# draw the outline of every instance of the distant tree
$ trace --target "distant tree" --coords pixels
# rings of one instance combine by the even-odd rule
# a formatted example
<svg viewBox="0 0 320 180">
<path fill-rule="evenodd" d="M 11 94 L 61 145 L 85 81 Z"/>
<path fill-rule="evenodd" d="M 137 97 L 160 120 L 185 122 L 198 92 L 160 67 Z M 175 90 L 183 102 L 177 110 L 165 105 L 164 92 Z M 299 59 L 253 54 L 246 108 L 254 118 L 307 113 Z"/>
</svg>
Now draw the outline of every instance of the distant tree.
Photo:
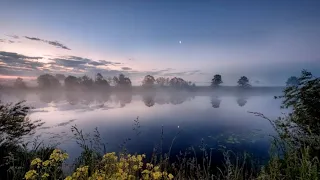
<svg viewBox="0 0 320 180">
<path fill-rule="evenodd" d="M 170 83 L 170 86 L 176 88 L 183 88 L 188 87 L 188 82 L 187 82 L 181 78 L 180 78 L 175 77 L 171 79 L 169 83 Z"/>
<path fill-rule="evenodd" d="M 48 74 L 43 74 L 45 75 L 40 75 L 37 79 L 37 81 L 39 88 L 44 89 L 52 89 L 60 87 L 61 85 L 59 81 L 55 76 Z"/>
<path fill-rule="evenodd" d="M 80 80 L 80 86 L 81 84 L 82 88 L 87 89 L 89 89 L 93 87 L 94 82 L 91 78 L 86 75 L 85 75 L 80 78 L 81 82 Z"/>
<path fill-rule="evenodd" d="M 25 89 L 27 87 L 25 83 L 22 78 L 18 77 L 15 81 L 14 83 L 14 87 L 18 89 Z"/>
<path fill-rule="evenodd" d="M 64 81 L 66 77 L 65 76 L 64 74 L 56 74 L 55 77 L 60 81 Z"/>
<path fill-rule="evenodd" d="M 95 79 L 95 83 L 96 87 L 101 88 L 106 88 L 110 87 L 110 85 L 108 81 L 104 79 L 104 77 L 99 73 L 97 73 Z"/>
<path fill-rule="evenodd" d="M 126 89 L 131 88 L 132 86 L 132 84 L 130 78 L 126 77 L 124 76 L 126 75 L 120 74 L 119 77 L 116 77 L 116 75 L 113 79 L 114 83 L 115 83 L 117 88 Z"/>
<path fill-rule="evenodd" d="M 166 78 L 162 77 L 158 77 L 156 80 L 157 84 L 162 87 L 167 85 L 166 82 Z"/>
<path fill-rule="evenodd" d="M 246 76 L 242 76 L 238 81 L 238 85 L 242 87 L 249 87 L 250 86 L 249 81 L 249 80 Z"/>
<path fill-rule="evenodd" d="M 145 87 L 153 87 L 153 86 L 155 82 L 156 81 L 154 77 L 150 75 L 146 75 L 143 80 L 142 82 L 142 86 Z"/>
<path fill-rule="evenodd" d="M 79 88 L 80 83 L 79 78 L 78 78 L 74 76 L 68 76 L 68 77 L 64 79 L 64 84 L 67 89 L 70 89 Z"/>
<path fill-rule="evenodd" d="M 292 76 L 289 78 L 288 79 L 286 83 L 287 86 L 298 85 L 299 83 L 299 81 L 297 77 L 296 76 Z"/>
<path fill-rule="evenodd" d="M 215 75 L 214 76 L 214 77 L 211 82 L 211 86 L 214 87 L 218 86 L 222 83 L 223 83 L 221 75 L 217 74 Z"/>
</svg>

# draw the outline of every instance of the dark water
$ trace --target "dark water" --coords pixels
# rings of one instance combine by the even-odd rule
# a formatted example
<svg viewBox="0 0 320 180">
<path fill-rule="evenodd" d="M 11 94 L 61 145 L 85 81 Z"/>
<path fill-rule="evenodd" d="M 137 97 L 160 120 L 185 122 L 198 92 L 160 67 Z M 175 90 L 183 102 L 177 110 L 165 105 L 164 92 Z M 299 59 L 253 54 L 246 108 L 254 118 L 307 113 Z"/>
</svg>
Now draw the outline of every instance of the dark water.
<svg viewBox="0 0 320 180">
<path fill-rule="evenodd" d="M 45 123 L 36 134 L 46 143 L 60 143 L 59 147 L 67 151 L 73 159 L 82 151 L 72 138 L 71 126 L 75 125 L 86 133 L 92 133 L 96 127 L 106 145 L 107 151 L 117 151 L 124 145 L 129 152 L 149 153 L 162 142 L 163 152 L 167 152 L 172 143 L 172 140 L 176 137 L 172 147 L 172 155 L 191 146 L 197 149 L 204 143 L 208 149 L 212 148 L 217 149 L 221 148 L 233 150 L 237 152 L 247 151 L 261 157 L 267 156 L 270 143 L 269 135 L 275 133 L 267 120 L 255 116 L 247 111 L 260 112 L 270 118 L 276 118 L 281 114 L 280 101 L 274 99 L 274 93 L 265 93 L 250 95 L 207 94 L 202 95 L 183 92 L 175 93 L 155 93 L 133 94 L 129 93 L 113 95 L 100 94 L 81 94 L 73 92 L 37 93 L 1 95 L 2 101 L 16 101 L 24 99 L 35 108 L 30 115 L 31 120 L 42 119 Z"/>
</svg>

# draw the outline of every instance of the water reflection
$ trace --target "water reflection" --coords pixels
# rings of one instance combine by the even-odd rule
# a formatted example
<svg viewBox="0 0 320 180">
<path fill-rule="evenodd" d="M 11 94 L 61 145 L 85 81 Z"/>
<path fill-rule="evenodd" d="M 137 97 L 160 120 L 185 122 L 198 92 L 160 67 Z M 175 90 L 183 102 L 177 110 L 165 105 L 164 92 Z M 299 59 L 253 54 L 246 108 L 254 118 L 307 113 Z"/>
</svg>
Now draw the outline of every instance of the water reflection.
<svg viewBox="0 0 320 180">
<path fill-rule="evenodd" d="M 40 91 L 39 93 L 38 91 L 39 100 L 42 102 L 46 103 L 59 102 L 61 100 L 62 94 L 60 92 L 54 91 Z"/>
<path fill-rule="evenodd" d="M 154 106 L 155 102 L 156 93 L 154 92 L 147 92 L 149 93 L 144 93 L 142 96 L 142 100 L 147 107 L 151 107 Z"/>
<path fill-rule="evenodd" d="M 220 97 L 214 96 L 212 97 L 211 98 L 211 104 L 213 108 L 219 108 L 220 106 L 221 100 L 218 98 Z"/>
<path fill-rule="evenodd" d="M 96 107 L 105 106 L 103 105 L 107 103 L 113 103 L 117 104 L 121 107 L 124 107 L 132 102 L 134 96 L 140 98 L 134 98 L 142 101 L 146 107 L 152 107 L 156 104 L 161 105 L 170 104 L 174 105 L 178 105 L 190 100 L 194 99 L 197 95 L 192 93 L 176 92 L 166 93 L 159 93 L 151 91 L 138 94 L 135 94 L 131 92 L 118 92 L 113 94 L 106 92 L 96 92 L 70 91 L 61 92 L 57 91 L 41 91 L 36 93 L 35 93 L 40 101 L 47 104 L 52 103 L 57 103 L 61 102 L 66 101 L 71 105 L 80 105 L 90 106 L 93 104 L 99 104 L 101 105 Z M 208 95 L 203 96 L 210 98 L 210 103 L 212 108 L 220 108 L 223 96 L 217 95 Z M 241 107 L 245 106 L 248 102 L 249 96 L 238 95 L 240 96 L 236 96 L 236 103 Z M 28 93 L 19 92 L 13 94 L 19 101 L 28 99 Z"/>
<path fill-rule="evenodd" d="M 245 106 L 247 102 L 248 98 L 242 97 L 241 97 L 237 99 L 237 104 L 241 107 Z"/>
<path fill-rule="evenodd" d="M 131 103 L 132 99 L 132 93 L 128 93 L 118 92 L 120 93 L 116 93 L 116 101 L 120 103 L 120 107 L 125 107 L 125 105 Z"/>
</svg>

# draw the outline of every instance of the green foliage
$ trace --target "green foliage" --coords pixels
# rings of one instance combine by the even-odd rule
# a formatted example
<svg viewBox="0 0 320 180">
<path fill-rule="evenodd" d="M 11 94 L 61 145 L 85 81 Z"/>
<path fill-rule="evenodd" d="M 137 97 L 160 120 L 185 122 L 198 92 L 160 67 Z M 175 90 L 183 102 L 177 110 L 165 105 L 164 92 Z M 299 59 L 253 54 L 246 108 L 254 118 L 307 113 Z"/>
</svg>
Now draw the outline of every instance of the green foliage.
<svg viewBox="0 0 320 180">
<path fill-rule="evenodd" d="M 28 112 L 30 111 L 30 107 L 26 106 L 23 101 L 19 102 L 15 104 L 9 103 L 11 104 L 2 104 L 0 100 L 0 145 L 9 143 L 14 144 L 20 142 L 23 136 L 31 134 L 35 129 L 43 124 L 40 120 L 32 121 L 28 118 L 27 117 Z"/>
<path fill-rule="evenodd" d="M 296 76 L 292 76 L 289 78 L 288 79 L 286 82 L 287 87 L 288 86 L 292 86 L 297 85 L 299 84 L 299 80 Z"/>
</svg>

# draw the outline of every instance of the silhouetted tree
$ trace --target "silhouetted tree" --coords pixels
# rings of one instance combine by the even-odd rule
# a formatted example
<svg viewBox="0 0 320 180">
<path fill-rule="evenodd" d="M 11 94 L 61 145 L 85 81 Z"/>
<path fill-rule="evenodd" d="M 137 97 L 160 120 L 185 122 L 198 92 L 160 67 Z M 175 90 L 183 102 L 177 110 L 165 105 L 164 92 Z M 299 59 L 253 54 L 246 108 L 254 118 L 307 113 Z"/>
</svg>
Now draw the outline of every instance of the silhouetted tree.
<svg viewBox="0 0 320 180">
<path fill-rule="evenodd" d="M 81 77 L 80 80 L 80 84 L 82 87 L 83 88 L 87 90 L 91 89 L 92 88 L 94 83 L 92 79 L 89 77 L 85 75 Z"/>
<path fill-rule="evenodd" d="M 153 86 L 155 82 L 156 81 L 154 77 L 150 75 L 146 75 L 143 80 L 142 82 L 142 86 L 145 87 L 153 87 Z"/>
<path fill-rule="evenodd" d="M 56 74 L 55 77 L 60 81 L 64 81 L 66 77 L 65 76 L 64 74 Z"/>
<path fill-rule="evenodd" d="M 180 78 L 175 77 L 171 79 L 170 82 L 169 81 L 171 87 L 178 88 L 184 88 L 188 87 L 188 82 L 187 82 L 181 78 Z"/>
<path fill-rule="evenodd" d="M 238 81 L 238 85 L 242 87 L 249 87 L 250 86 L 249 81 L 249 80 L 246 76 L 242 76 Z"/>
<path fill-rule="evenodd" d="M 18 77 L 15 81 L 14 83 L 14 87 L 18 89 L 26 89 L 27 86 L 26 85 L 22 78 Z"/>
<path fill-rule="evenodd" d="M 298 82 L 285 88 L 284 95 L 276 98 L 283 98 L 283 104 L 282 108 L 292 108 L 292 112 L 290 115 L 290 121 L 297 125 L 296 133 L 302 133 L 299 135 L 312 134 L 320 136 L 320 77 L 314 77 L 309 71 L 303 70 L 300 77 L 298 78 Z"/>
<path fill-rule="evenodd" d="M 117 88 L 126 89 L 131 88 L 132 86 L 131 80 L 127 77 L 126 77 L 122 74 L 120 74 L 119 77 L 116 77 L 116 75 L 113 79 L 114 83 L 115 83 Z"/>
<path fill-rule="evenodd" d="M 72 89 L 79 88 L 80 86 L 80 79 L 74 76 L 68 76 L 68 77 L 64 79 L 64 84 L 67 89 Z"/>
<path fill-rule="evenodd" d="M 215 96 L 211 98 L 211 103 L 213 108 L 219 108 L 220 106 L 221 100 L 217 97 Z"/>
<path fill-rule="evenodd" d="M 223 83 L 221 75 L 217 74 L 215 75 L 214 76 L 214 77 L 211 82 L 211 86 L 214 87 L 218 86 L 222 83 Z"/>
<path fill-rule="evenodd" d="M 36 128 L 42 125 L 43 124 L 40 120 L 32 121 L 28 118 L 27 117 L 28 114 L 31 108 L 25 105 L 24 101 L 14 104 L 3 104 L 0 100 L 0 149 L 5 148 L 1 145 L 8 144 L 15 144 L 21 142 L 23 136 L 32 134 Z"/>
<path fill-rule="evenodd" d="M 288 79 L 286 83 L 287 86 L 298 85 L 299 83 L 299 81 L 297 77 L 296 76 L 292 76 L 289 78 Z"/>
<path fill-rule="evenodd" d="M 167 85 L 166 82 L 166 78 L 162 77 L 158 77 L 156 80 L 157 84 L 162 87 L 166 85 Z"/>
<path fill-rule="evenodd" d="M 43 74 L 45 75 L 40 75 L 37 79 L 37 81 L 39 88 L 44 89 L 54 89 L 60 87 L 61 85 L 59 81 L 55 76 L 48 74 Z"/>
<path fill-rule="evenodd" d="M 97 88 L 106 88 L 110 87 L 110 85 L 107 80 L 105 80 L 103 76 L 99 73 L 97 73 L 95 80 L 95 84 Z"/>
</svg>

